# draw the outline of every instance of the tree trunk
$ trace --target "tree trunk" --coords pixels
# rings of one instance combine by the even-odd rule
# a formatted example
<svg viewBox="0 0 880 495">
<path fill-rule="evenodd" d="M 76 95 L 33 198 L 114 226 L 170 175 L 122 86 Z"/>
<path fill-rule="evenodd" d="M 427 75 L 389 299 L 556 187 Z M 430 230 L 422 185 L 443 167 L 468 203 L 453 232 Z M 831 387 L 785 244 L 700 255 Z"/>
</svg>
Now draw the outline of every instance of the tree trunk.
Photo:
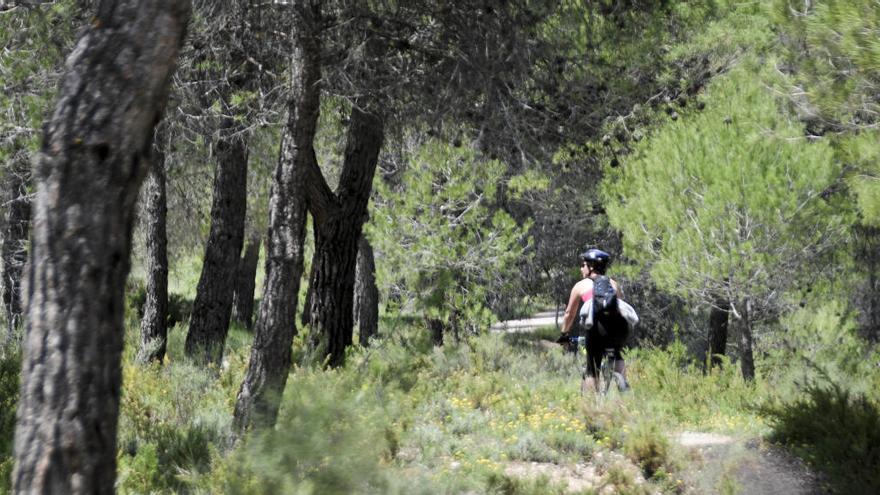
<svg viewBox="0 0 880 495">
<path fill-rule="evenodd" d="M 432 337 L 432 341 L 435 346 L 442 346 L 444 341 L 444 326 L 442 321 L 438 319 L 429 319 L 428 322 L 429 329 L 431 332 Z"/>
<path fill-rule="evenodd" d="M 740 326 L 740 355 L 742 376 L 749 381 L 755 379 L 755 368 L 753 354 L 753 340 L 751 316 L 751 301 L 747 298 L 743 304 Z"/>
<path fill-rule="evenodd" d="M 130 264 L 131 234 L 140 184 L 147 172 L 154 128 L 163 112 L 172 73 L 189 16 L 190 2 L 178 0 L 104 0 L 68 59 L 55 110 L 46 128 L 36 174 L 37 187 L 26 301 L 27 314 L 15 448 L 13 491 L 19 493 L 113 494 L 117 454 L 116 441 L 120 394 L 123 335 L 124 286 Z"/>
<path fill-rule="evenodd" d="M 27 258 L 27 247 L 30 224 L 31 200 L 28 194 L 28 186 L 30 174 L 30 163 L 26 150 L 22 148 L 13 151 L 11 166 L 8 168 L 5 188 L 8 194 L 7 201 L 8 207 L 5 220 L 2 243 L 2 267 L 3 299 L 8 325 L 8 338 L 15 336 L 22 317 L 21 290 L 22 275 Z"/>
<path fill-rule="evenodd" d="M 254 235 L 249 241 L 245 250 L 244 254 L 239 261 L 237 272 L 237 277 L 234 295 L 233 311 L 232 316 L 233 320 L 240 322 L 248 329 L 252 329 L 254 304 L 255 282 L 261 240 L 259 236 Z"/>
<path fill-rule="evenodd" d="M 202 270 L 198 285 L 185 346 L 186 355 L 200 363 L 220 363 L 222 357 L 231 315 L 236 273 L 243 242 L 246 211 L 246 194 L 248 150 L 242 126 L 231 119 L 226 119 L 214 152 L 217 157 L 211 214 L 211 227 L 205 251 Z"/>
<path fill-rule="evenodd" d="M 726 355 L 726 348 L 727 344 L 730 306 L 728 301 L 723 298 L 717 298 L 715 305 L 711 308 L 709 318 L 709 346 L 710 362 L 712 366 L 719 366 L 723 363 L 721 356 Z"/>
<path fill-rule="evenodd" d="M 297 299 L 303 271 L 303 248 L 307 210 L 305 187 L 307 170 L 315 160 L 313 144 L 320 106 L 320 86 L 321 72 L 319 26 L 320 2 L 314 1 L 306 5 L 298 2 L 294 8 L 294 46 L 292 56 L 292 85 L 288 108 L 288 119 L 274 176 L 270 202 L 266 268 L 263 297 L 255 327 L 255 336 L 247 372 L 239 391 L 235 405 L 234 423 L 239 433 L 251 427 L 269 427 L 274 425 L 291 363 L 291 345 L 296 332 Z"/>
<path fill-rule="evenodd" d="M 146 183 L 147 192 L 146 219 L 147 227 L 146 242 L 148 261 L 148 274 L 143 316 L 141 322 L 141 344 L 138 354 L 138 360 L 143 363 L 154 361 L 162 362 L 165 356 L 167 341 L 168 282 L 167 232 L 166 228 L 167 210 L 165 159 L 166 136 L 164 132 L 157 132 L 154 161 Z"/>
<path fill-rule="evenodd" d="M 368 113 L 354 105 L 351 114 L 345 156 L 337 194 L 330 194 L 322 175 L 315 175 L 316 165 L 311 168 L 309 191 L 309 206 L 314 218 L 315 248 L 310 279 L 310 290 L 314 291 L 310 302 L 311 354 L 319 361 L 329 356 L 329 366 L 343 365 L 345 349 L 352 343 L 353 334 L 352 313 L 354 289 L 354 279 L 359 240 L 367 211 L 367 206 L 371 191 L 372 181 L 383 139 L 383 121 L 375 114 Z M 329 192 L 321 196 L 320 191 Z"/>
<path fill-rule="evenodd" d="M 359 243 L 355 282 L 354 306 L 353 317 L 356 321 L 359 332 L 359 343 L 364 346 L 368 346 L 370 338 L 378 334 L 378 300 L 379 296 L 375 276 L 374 252 L 368 240 L 362 234 Z"/>
</svg>

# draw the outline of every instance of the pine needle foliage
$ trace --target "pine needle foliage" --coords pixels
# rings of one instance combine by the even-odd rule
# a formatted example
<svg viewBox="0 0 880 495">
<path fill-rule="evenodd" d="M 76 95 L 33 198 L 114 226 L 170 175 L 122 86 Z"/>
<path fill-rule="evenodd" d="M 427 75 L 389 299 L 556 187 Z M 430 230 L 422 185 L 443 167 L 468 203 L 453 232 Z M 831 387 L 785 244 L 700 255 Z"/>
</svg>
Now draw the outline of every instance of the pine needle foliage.
<svg viewBox="0 0 880 495">
<path fill-rule="evenodd" d="M 774 76 L 768 63 L 749 56 L 729 73 L 713 82 L 704 94 L 705 110 L 689 112 L 678 121 L 664 126 L 638 147 L 622 167 L 611 170 L 604 192 L 608 202 L 609 221 L 623 233 L 625 253 L 648 268 L 654 283 L 698 302 L 712 303 L 713 294 L 724 294 L 733 302 L 747 296 L 770 303 L 774 292 L 795 281 L 786 274 L 805 260 L 831 248 L 846 219 L 819 195 L 834 182 L 839 170 L 828 142 L 808 142 L 802 125 L 789 113 L 773 92 Z"/>
</svg>

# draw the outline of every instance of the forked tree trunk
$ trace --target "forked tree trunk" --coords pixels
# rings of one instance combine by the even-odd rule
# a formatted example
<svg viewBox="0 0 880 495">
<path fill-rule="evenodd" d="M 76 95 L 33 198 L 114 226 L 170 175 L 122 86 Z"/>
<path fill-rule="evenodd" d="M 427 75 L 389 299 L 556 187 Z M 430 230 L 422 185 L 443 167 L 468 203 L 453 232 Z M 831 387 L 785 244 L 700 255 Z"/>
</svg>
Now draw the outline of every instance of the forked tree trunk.
<svg viewBox="0 0 880 495">
<path fill-rule="evenodd" d="M 13 491 L 19 493 L 114 494 L 123 338 L 124 285 L 128 273 L 132 229 L 139 186 L 147 172 L 154 127 L 162 114 L 171 77 L 189 16 L 188 0 L 104 0 L 68 59 L 55 110 L 46 128 L 35 177 L 37 186 L 26 303 L 27 314 L 15 448 Z"/>
<path fill-rule="evenodd" d="M 153 163 L 146 182 L 146 242 L 148 261 L 148 269 L 144 312 L 141 322 L 141 342 L 137 360 L 144 363 L 154 361 L 163 362 L 167 344 L 168 281 L 167 232 L 166 228 L 167 210 L 165 159 L 166 136 L 164 132 L 157 132 Z"/>
<path fill-rule="evenodd" d="M 247 329 L 251 329 L 253 321 L 254 300 L 256 276 L 261 240 L 259 236 L 253 235 L 249 241 L 243 255 L 239 261 L 236 278 L 232 315 L 233 320 L 242 323 Z"/>
<path fill-rule="evenodd" d="M 315 248 L 310 279 L 310 290 L 314 292 L 310 302 L 310 348 L 312 356 L 320 362 L 329 356 L 328 364 L 333 367 L 343 365 L 346 348 L 351 345 L 353 338 L 352 310 L 354 291 L 354 279 L 359 240 L 371 191 L 372 181 L 384 135 L 382 119 L 377 115 L 354 106 L 351 113 L 344 162 L 337 193 L 319 196 L 318 191 L 328 191 L 323 177 L 310 176 L 310 210 L 314 217 Z"/>
<path fill-rule="evenodd" d="M 750 381 L 755 378 L 755 369 L 753 353 L 753 337 L 751 315 L 751 301 L 747 298 L 743 303 L 740 325 L 740 358 L 742 375 L 746 380 Z"/>
<path fill-rule="evenodd" d="M 241 124 L 235 123 L 231 118 L 226 120 L 221 131 L 222 136 L 216 144 L 214 153 L 217 158 L 213 191 L 213 202 L 211 212 L 211 226 L 205 251 L 203 265 L 193 306 L 185 347 L 186 355 L 197 362 L 219 364 L 222 358 L 231 315 L 236 273 L 243 242 L 246 211 L 246 190 L 248 151 Z"/>
<path fill-rule="evenodd" d="M 720 356 L 725 356 L 728 337 L 728 330 L 730 306 L 726 299 L 722 298 L 717 298 L 714 306 L 711 308 L 709 318 L 709 333 L 708 337 L 710 360 L 711 366 L 720 366 L 723 361 Z"/>
<path fill-rule="evenodd" d="M 305 187 L 307 171 L 315 159 L 313 144 L 320 106 L 320 88 L 321 70 L 319 29 L 320 1 L 297 3 L 294 7 L 294 47 L 292 55 L 292 85 L 288 108 L 288 119 L 282 139 L 281 151 L 274 175 L 269 210 L 270 215 L 263 297 L 256 322 L 254 342 L 246 375 L 238 393 L 234 413 L 234 423 L 239 433 L 251 427 L 269 427 L 274 425 L 291 364 L 291 345 L 296 332 L 297 299 L 303 271 L 303 248 L 307 211 Z"/>
<path fill-rule="evenodd" d="M 360 345 L 367 346 L 371 338 L 378 334 L 378 303 L 379 295 L 376 283 L 374 253 L 368 239 L 362 235 L 359 242 L 356 272 L 353 316 L 358 328 Z"/>
<path fill-rule="evenodd" d="M 31 201 L 28 191 L 30 172 L 30 163 L 25 149 L 18 149 L 13 154 L 10 166 L 7 170 L 5 189 L 8 195 L 2 243 L 2 269 L 3 299 L 8 325 L 8 338 L 15 336 L 22 319 L 21 289 L 22 275 L 27 258 L 27 248 L 30 225 Z"/>
</svg>

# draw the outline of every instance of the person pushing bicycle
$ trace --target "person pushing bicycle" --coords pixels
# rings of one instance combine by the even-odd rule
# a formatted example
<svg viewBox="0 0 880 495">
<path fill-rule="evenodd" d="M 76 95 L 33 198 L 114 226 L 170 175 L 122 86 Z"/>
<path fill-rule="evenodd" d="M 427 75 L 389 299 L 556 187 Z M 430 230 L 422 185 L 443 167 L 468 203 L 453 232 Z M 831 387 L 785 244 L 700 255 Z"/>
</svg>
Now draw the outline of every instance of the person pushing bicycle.
<svg viewBox="0 0 880 495">
<path fill-rule="evenodd" d="M 629 334 L 630 322 L 619 312 L 617 298 L 622 299 L 623 295 L 619 283 L 605 275 L 612 257 L 601 249 L 592 248 L 580 254 L 582 279 L 573 286 L 564 315 L 562 329 L 562 337 L 567 338 L 579 315 L 581 326 L 588 327 L 586 338 L 587 352 L 587 364 L 583 376 L 582 390 L 596 390 L 596 380 L 605 348 L 614 348 L 615 371 L 623 377 L 622 390 L 629 389 L 625 377 L 625 364 L 622 354 L 622 348 Z"/>
</svg>

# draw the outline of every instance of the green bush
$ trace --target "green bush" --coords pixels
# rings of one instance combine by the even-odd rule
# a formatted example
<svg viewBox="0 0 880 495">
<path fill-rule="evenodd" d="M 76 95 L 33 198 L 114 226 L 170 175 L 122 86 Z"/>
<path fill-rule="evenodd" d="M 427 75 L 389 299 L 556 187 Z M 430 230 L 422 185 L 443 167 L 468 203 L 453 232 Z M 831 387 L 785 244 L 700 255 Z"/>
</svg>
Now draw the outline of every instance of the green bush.
<svg viewBox="0 0 880 495">
<path fill-rule="evenodd" d="M 840 493 L 880 493 L 880 404 L 860 393 L 852 393 L 843 385 L 827 379 L 823 382 L 813 382 L 803 386 L 803 395 L 794 401 L 770 403 L 763 407 L 763 412 L 767 415 L 774 430 L 771 438 L 788 444 L 801 456 L 828 474 L 832 483 Z"/>
</svg>

